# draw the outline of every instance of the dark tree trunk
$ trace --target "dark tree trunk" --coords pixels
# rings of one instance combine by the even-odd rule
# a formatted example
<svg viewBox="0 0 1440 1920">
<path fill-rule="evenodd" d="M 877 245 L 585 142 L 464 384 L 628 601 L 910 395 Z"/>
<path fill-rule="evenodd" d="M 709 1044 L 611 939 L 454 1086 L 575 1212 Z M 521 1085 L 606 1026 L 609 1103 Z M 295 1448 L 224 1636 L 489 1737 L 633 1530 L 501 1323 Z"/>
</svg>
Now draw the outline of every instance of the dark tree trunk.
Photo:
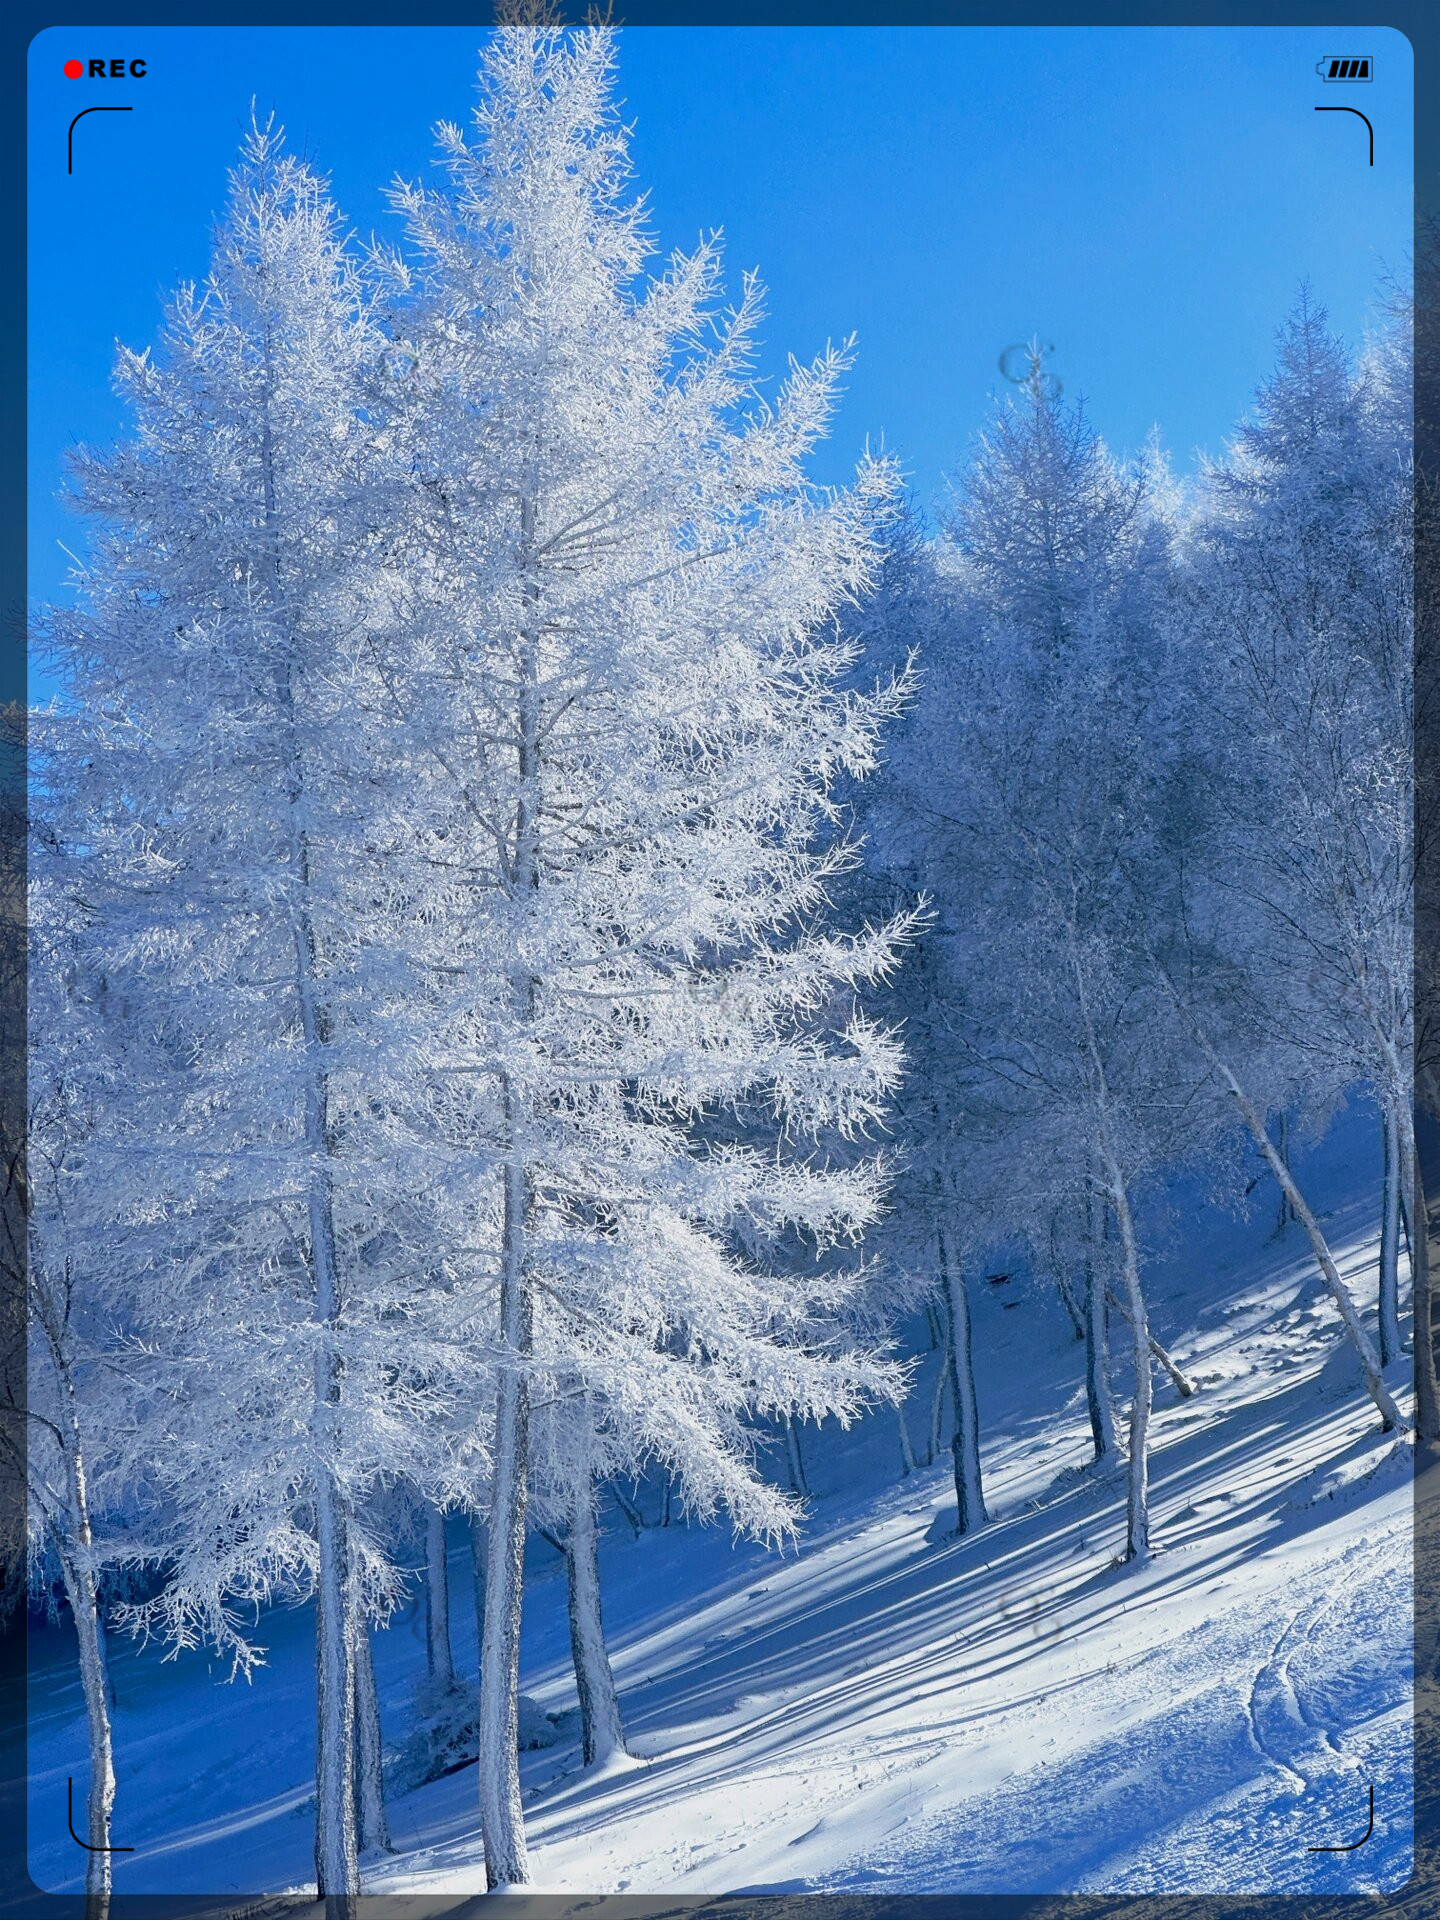
<svg viewBox="0 0 1440 1920">
<path fill-rule="evenodd" d="M 583 1765 L 590 1767 L 625 1751 L 619 1702 L 603 1634 L 593 1487 L 588 1478 L 576 1491 L 565 1538 L 570 1639 L 581 1715 Z"/>
<path fill-rule="evenodd" d="M 958 1532 L 965 1534 L 985 1525 L 988 1518 L 984 1500 L 979 1445 L 978 1405 L 975 1390 L 969 1304 L 963 1271 L 949 1252 L 943 1227 L 937 1233 L 940 1270 L 945 1293 L 949 1330 L 948 1367 L 955 1412 L 952 1459 L 956 1491 Z"/>
</svg>

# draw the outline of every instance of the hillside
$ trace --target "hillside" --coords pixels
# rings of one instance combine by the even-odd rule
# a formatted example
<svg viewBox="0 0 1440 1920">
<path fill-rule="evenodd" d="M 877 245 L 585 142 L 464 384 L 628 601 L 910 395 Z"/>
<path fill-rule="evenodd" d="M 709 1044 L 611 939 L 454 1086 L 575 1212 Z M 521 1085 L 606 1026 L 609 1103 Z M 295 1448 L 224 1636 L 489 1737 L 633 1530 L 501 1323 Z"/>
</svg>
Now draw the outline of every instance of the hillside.
<svg viewBox="0 0 1440 1920">
<path fill-rule="evenodd" d="M 1404 1883 L 1411 1849 L 1410 1447 L 1378 1432 L 1296 1228 L 1265 1243 L 1269 1222 L 1206 1213 L 1204 1230 L 1154 1263 L 1154 1324 L 1201 1385 L 1191 1402 L 1159 1386 L 1153 1464 L 1157 1555 L 1143 1572 L 1121 1568 L 1122 1488 L 1084 1468 L 1089 1446 L 1076 1344 L 1060 1304 L 1032 1281 L 975 1287 L 990 1526 L 956 1541 L 948 1456 L 902 1480 L 892 1415 L 807 1443 L 812 1518 L 797 1551 L 775 1554 L 682 1524 L 632 1534 L 616 1512 L 602 1543 L 606 1618 L 635 1765 L 585 1777 L 575 1746 L 561 1565 L 545 1542 L 532 1543 L 523 1687 L 561 1723 L 557 1743 L 523 1758 L 537 1885 L 545 1891 L 707 1894 L 732 1889 L 921 1892 L 1161 1890 L 1377 1891 Z M 115 1645 L 119 1771 L 117 1893 L 299 1888 L 310 1875 L 313 1734 L 310 1617 L 302 1607 L 267 1620 L 268 1665 L 247 1688 L 204 1661 Z M 37 1633 L 32 1687 L 31 1872 L 53 1891 L 79 1887 L 79 1856 L 64 1831 L 64 1778 L 85 1773 L 79 1694 L 62 1634 Z M 369 1890 L 446 1895 L 484 1890 L 473 1766 L 397 1799 L 389 1809 L 396 1854 L 367 1861 Z M 1316 1173 L 1342 1196 L 1326 1223 L 1361 1298 L 1374 1304 L 1372 1211 L 1346 1158 L 1348 1128 L 1317 1157 Z M 376 1639 L 386 1737 L 401 1737 L 424 1660 L 417 1624 L 401 1620 Z M 455 1649 L 462 1671 L 475 1662 L 467 1545 L 458 1530 L 451 1541 Z M 917 1445 L 935 1357 L 923 1355 L 909 1414 Z M 1363 1833 L 1374 1784 L 1374 1836 L 1353 1852 L 1309 1852 Z"/>
</svg>

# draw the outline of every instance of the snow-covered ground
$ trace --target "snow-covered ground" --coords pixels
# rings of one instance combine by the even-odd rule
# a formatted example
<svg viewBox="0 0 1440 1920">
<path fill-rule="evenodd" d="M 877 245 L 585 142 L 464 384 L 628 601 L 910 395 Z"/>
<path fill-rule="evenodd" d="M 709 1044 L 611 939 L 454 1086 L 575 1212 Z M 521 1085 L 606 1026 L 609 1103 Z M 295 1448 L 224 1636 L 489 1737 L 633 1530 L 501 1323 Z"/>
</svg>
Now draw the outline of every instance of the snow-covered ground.
<svg viewBox="0 0 1440 1920">
<path fill-rule="evenodd" d="M 1155 1329 L 1202 1386 L 1188 1403 L 1159 1375 L 1153 1463 L 1157 1557 L 1144 1571 L 1121 1567 L 1123 1485 L 1084 1468 L 1089 1451 L 1078 1350 L 1061 1306 L 1037 1283 L 973 1286 L 990 1524 L 956 1541 L 948 1457 L 901 1480 L 893 1415 L 807 1441 L 813 1516 L 797 1553 L 733 1545 L 724 1531 L 650 1527 L 636 1540 L 616 1515 L 603 1544 L 606 1616 L 635 1765 L 585 1776 L 572 1737 L 524 1758 L 533 1864 L 543 1890 L 694 1895 L 734 1890 L 883 1892 L 1378 1891 L 1402 1885 L 1411 1864 L 1411 1449 L 1380 1434 L 1300 1234 L 1202 1211 L 1195 1233 L 1176 1234 L 1151 1273 Z M 116 1643 L 118 1773 L 116 1892 L 301 1888 L 311 1874 L 312 1650 L 308 1609 L 288 1609 L 267 1620 L 268 1665 L 248 1688 L 194 1654 L 174 1662 Z M 84 1861 L 65 1831 L 65 1776 L 83 1793 L 85 1752 L 79 1693 L 62 1633 L 35 1634 L 31 1676 L 30 1870 L 42 1887 L 77 1889 Z M 389 1809 L 396 1855 L 367 1862 L 367 1888 L 398 1893 L 471 1894 L 484 1887 L 473 1767 L 401 1797 Z M 532 1548 L 523 1685 L 554 1713 L 573 1708 L 559 1557 L 540 1541 Z M 376 1640 L 386 1737 L 401 1738 L 424 1659 L 418 1621 L 399 1621 Z M 1325 1222 L 1373 1316 L 1373 1201 L 1346 1199 Z M 467 1551 L 458 1529 L 451 1548 L 457 1662 L 474 1664 Z M 1347 1127 L 1316 1158 L 1330 1192 L 1368 1187 L 1346 1160 Z M 927 1358 L 908 1411 L 918 1446 L 934 1359 Z M 1374 1786 L 1374 1834 L 1361 1848 L 1325 1852 L 1364 1834 Z"/>
</svg>

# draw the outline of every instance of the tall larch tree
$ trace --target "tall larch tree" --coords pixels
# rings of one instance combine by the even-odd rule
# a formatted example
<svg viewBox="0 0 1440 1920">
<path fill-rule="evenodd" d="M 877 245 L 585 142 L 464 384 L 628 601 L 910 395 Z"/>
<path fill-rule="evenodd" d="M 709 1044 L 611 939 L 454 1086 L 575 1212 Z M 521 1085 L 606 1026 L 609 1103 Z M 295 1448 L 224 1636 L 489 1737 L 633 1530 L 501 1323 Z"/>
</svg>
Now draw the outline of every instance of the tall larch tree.
<svg viewBox="0 0 1440 1920">
<path fill-rule="evenodd" d="M 550 1436 L 599 1434 L 624 1457 L 673 1469 L 691 1509 L 772 1537 L 791 1528 L 796 1506 L 757 1470 L 757 1418 L 851 1413 L 896 1380 L 879 1355 L 846 1339 L 843 1313 L 858 1276 L 812 1258 L 814 1247 L 858 1236 L 880 1208 L 879 1168 L 862 1157 L 831 1164 L 822 1141 L 873 1126 L 897 1077 L 897 1046 L 858 1009 L 855 991 L 891 968 L 903 927 L 826 931 L 826 884 L 854 858 L 835 822 L 834 781 L 872 766 L 892 695 L 843 691 L 852 656 L 835 615 L 863 587 L 870 558 L 866 494 L 889 487 L 889 473 L 867 465 L 856 492 L 827 493 L 807 483 L 802 460 L 830 417 L 844 355 L 793 369 L 771 405 L 753 398 L 752 341 L 761 296 L 750 281 L 735 313 L 716 316 L 719 256 L 713 241 L 644 280 L 649 245 L 613 100 L 614 34 L 504 27 L 485 51 L 472 136 L 442 127 L 443 188 L 398 188 L 409 241 L 394 269 L 394 352 L 404 404 L 395 429 L 411 475 L 405 676 L 392 675 L 395 700 L 435 747 L 419 798 L 433 866 L 436 1010 L 428 1065 L 449 1094 L 445 1154 L 469 1157 L 449 1241 L 476 1249 L 474 1284 L 493 1288 L 499 1376 L 486 1578 L 479 1776 L 489 1884 L 529 1879 L 516 1759 L 522 1564 L 536 1416 L 552 1398 L 581 1397 L 588 1419 L 555 1425 Z M 571 1463 L 576 1552 L 583 1548 L 591 1440 Z"/>
<path fill-rule="evenodd" d="M 78 456 L 76 502 L 99 526 L 73 605 L 50 616 L 47 639 L 63 697 L 35 722 L 37 797 L 48 853 L 35 883 L 63 896 L 80 977 L 97 985 L 113 1074 L 58 1204 L 83 1273 L 103 1269 L 126 1297 L 125 1326 L 149 1365 L 152 1492 L 169 1513 L 169 1581 L 135 1619 L 184 1645 L 208 1638 L 245 1667 L 257 1657 L 237 1607 L 285 1590 L 314 1593 L 317 1643 L 317 1883 L 336 1913 L 359 1893 L 354 1795 L 356 1617 L 394 1596 L 395 1572 L 361 1520 L 366 1495 L 384 1475 L 421 1468 L 427 1415 L 484 1351 L 452 1303 L 413 1177 L 430 1124 L 410 1016 L 425 1003 L 405 931 L 416 886 L 407 876 L 409 751 L 375 678 L 364 636 L 384 614 L 389 534 L 381 508 L 383 345 L 323 183 L 262 125 L 246 139 L 206 280 L 174 297 L 159 354 L 122 352 L 117 375 L 137 429 L 113 454 Z"/>
</svg>

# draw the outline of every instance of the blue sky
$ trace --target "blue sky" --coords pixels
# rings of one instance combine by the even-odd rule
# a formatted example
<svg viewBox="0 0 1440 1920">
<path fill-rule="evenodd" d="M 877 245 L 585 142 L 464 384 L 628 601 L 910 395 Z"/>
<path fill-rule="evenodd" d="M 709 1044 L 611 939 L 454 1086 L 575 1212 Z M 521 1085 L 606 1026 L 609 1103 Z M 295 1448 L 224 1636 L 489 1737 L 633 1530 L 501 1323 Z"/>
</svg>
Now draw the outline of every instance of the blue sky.
<svg viewBox="0 0 1440 1920">
<path fill-rule="evenodd" d="M 724 228 L 731 276 L 757 266 L 768 285 L 767 370 L 855 331 L 860 356 L 818 478 L 842 480 L 867 435 L 899 453 L 922 500 L 932 502 L 1000 389 L 999 354 L 1034 333 L 1055 344 L 1051 366 L 1115 447 L 1136 448 L 1157 422 L 1182 471 L 1201 447 L 1216 452 L 1270 359 L 1274 329 L 1305 275 L 1347 337 L 1359 335 L 1382 271 L 1407 274 L 1411 218 L 1411 65 L 1409 43 L 1389 28 L 635 28 L 621 33 L 621 84 L 639 186 L 649 192 L 660 247 L 690 246 L 701 229 Z M 31 45 L 30 541 L 32 601 L 63 595 L 68 562 L 59 542 L 80 548 L 85 531 L 57 500 L 65 444 L 111 441 L 125 424 L 108 382 L 115 339 L 141 346 L 155 337 L 164 291 L 205 268 L 209 232 L 252 95 L 331 176 L 337 199 L 359 234 L 395 232 L 381 189 L 390 175 L 428 169 L 433 122 L 468 112 L 479 29 L 82 28 L 44 30 Z M 1372 54 L 1375 82 L 1350 89 L 1322 84 L 1314 69 L 1322 54 Z M 144 80 L 66 79 L 66 58 L 144 57 Z M 132 114 L 91 115 L 75 129 L 75 174 L 65 175 L 65 127 L 82 105 L 131 104 Z M 1315 106 L 1358 104 L 1376 126 L 1373 170 L 1361 121 Z"/>
</svg>

